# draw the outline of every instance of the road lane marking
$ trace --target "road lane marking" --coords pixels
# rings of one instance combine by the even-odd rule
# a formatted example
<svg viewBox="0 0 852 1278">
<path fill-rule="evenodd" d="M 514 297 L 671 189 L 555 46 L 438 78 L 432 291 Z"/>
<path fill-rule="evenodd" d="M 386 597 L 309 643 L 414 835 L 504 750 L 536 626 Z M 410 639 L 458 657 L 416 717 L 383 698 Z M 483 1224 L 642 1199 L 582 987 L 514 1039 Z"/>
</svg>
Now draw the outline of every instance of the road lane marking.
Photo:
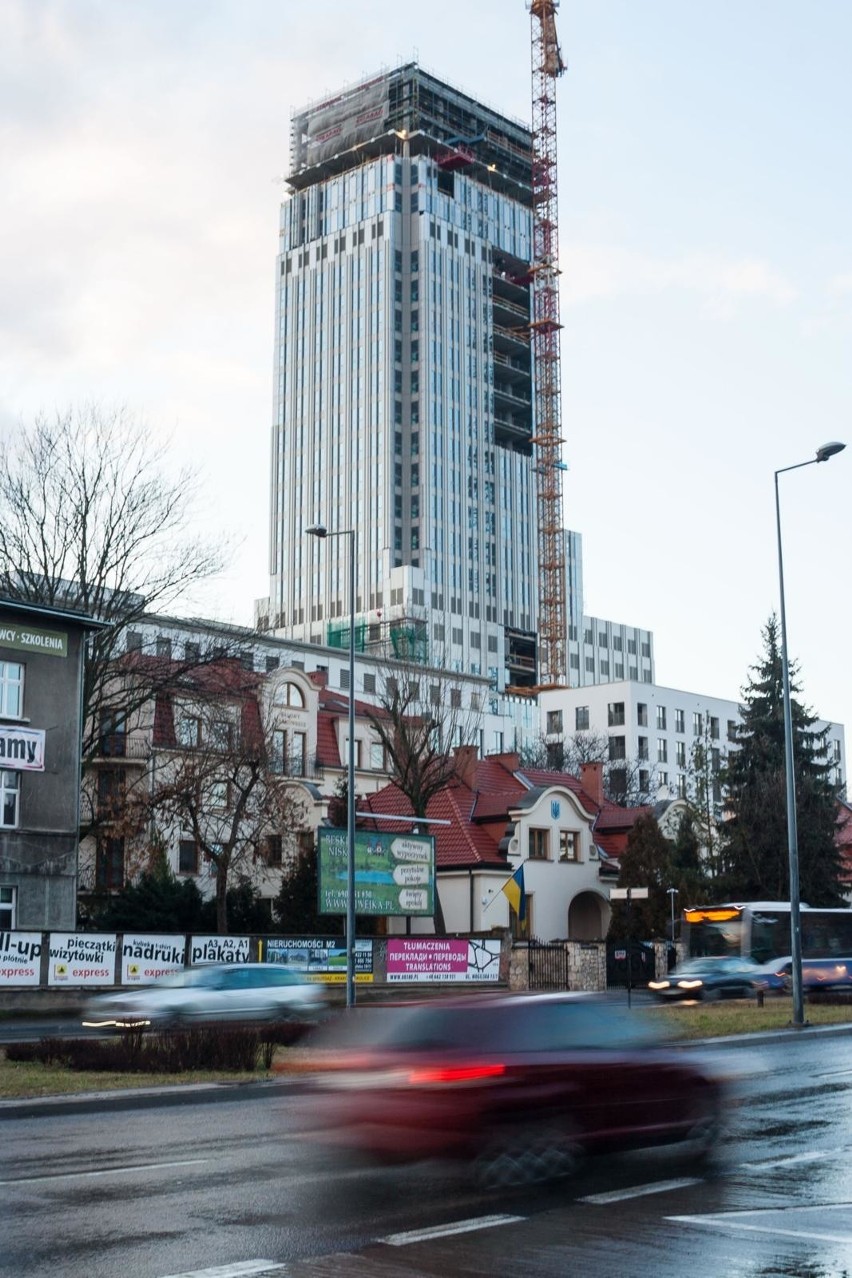
<svg viewBox="0 0 852 1278">
<path fill-rule="evenodd" d="M 852 1243 L 852 1232 L 840 1234 L 799 1229 L 787 1229 L 771 1225 L 758 1225 L 727 1217 L 672 1216 L 665 1218 L 673 1222 L 686 1223 L 721 1230 L 735 1230 L 779 1236 L 784 1236 L 795 1239 L 848 1244 Z"/>
<path fill-rule="evenodd" d="M 794 1164 L 821 1162 L 831 1155 L 848 1152 L 839 1149 L 831 1151 L 822 1151 L 818 1153 L 805 1153 L 757 1162 L 742 1164 L 741 1169 L 746 1171 L 755 1170 L 765 1171 L 778 1167 L 784 1167 Z"/>
<path fill-rule="evenodd" d="M 612 1191 L 583 1197 L 576 1200 L 584 1203 L 601 1204 L 607 1204 L 624 1200 L 686 1187 L 704 1183 L 704 1178 L 685 1178 L 651 1183 L 618 1191 Z"/>
<path fill-rule="evenodd" d="M 403 1246 L 422 1241 L 429 1241 L 439 1238 L 524 1221 L 526 1217 L 514 1215 L 502 1214 L 485 1216 L 419 1230 L 402 1232 L 386 1236 L 378 1241 L 391 1246 Z"/>
<path fill-rule="evenodd" d="M 207 1163 L 210 1159 L 193 1159 L 127 1166 L 87 1171 L 80 1171 L 0 1180 L 0 1186 L 6 1187 L 29 1183 L 43 1183 L 66 1179 L 89 1178 L 97 1178 L 110 1175 L 199 1165 Z"/>
<path fill-rule="evenodd" d="M 288 1267 L 284 1264 L 270 1260 L 259 1259 L 243 1262 L 236 1262 L 229 1265 L 213 1267 L 192 1271 L 185 1271 L 178 1274 L 166 1275 L 162 1278 L 247 1278 L 251 1275 L 271 1273 L 281 1273 Z"/>
</svg>

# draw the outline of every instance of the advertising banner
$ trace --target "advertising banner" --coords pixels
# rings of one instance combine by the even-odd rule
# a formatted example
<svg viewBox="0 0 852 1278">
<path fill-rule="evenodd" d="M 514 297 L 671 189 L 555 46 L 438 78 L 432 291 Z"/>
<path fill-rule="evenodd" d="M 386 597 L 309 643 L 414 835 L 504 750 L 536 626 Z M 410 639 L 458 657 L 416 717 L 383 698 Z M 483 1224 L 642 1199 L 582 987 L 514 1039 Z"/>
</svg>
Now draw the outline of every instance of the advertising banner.
<svg viewBox="0 0 852 1278">
<path fill-rule="evenodd" d="M 0 729 L 0 767 L 12 768 L 16 770 L 44 771 L 45 731 L 41 729 L 31 729 L 2 725 Z"/>
<path fill-rule="evenodd" d="M 40 981 L 40 964 L 42 948 L 42 934 L 38 932 L 0 932 L 0 988 L 11 986 L 38 986 Z"/>
<path fill-rule="evenodd" d="M 251 961 L 252 957 L 250 937 L 214 936 L 191 936 L 189 965 L 219 963 L 237 963 Z"/>
<path fill-rule="evenodd" d="M 355 832 L 354 849 L 355 913 L 365 915 L 395 915 L 430 916 L 434 913 L 435 861 L 434 838 L 427 835 L 381 833 L 361 830 Z M 348 843 L 346 829 L 320 828 L 318 842 L 319 913 L 346 914 L 348 875 Z"/>
<path fill-rule="evenodd" d="M 265 961 L 282 965 L 295 972 L 307 974 L 308 979 L 329 983 L 344 981 L 346 977 L 346 948 L 343 938 L 270 938 L 265 944 Z M 370 939 L 359 940 L 354 941 L 354 966 L 356 983 L 373 982 L 373 945 Z"/>
<path fill-rule="evenodd" d="M 114 934 L 61 933 L 51 932 L 49 938 L 48 986 L 100 986 L 113 984 L 115 977 L 117 938 Z"/>
<path fill-rule="evenodd" d="M 126 934 L 123 939 L 121 981 L 122 985 L 138 985 L 152 983 L 162 976 L 182 970 L 184 966 L 185 936 L 164 935 Z"/>
<path fill-rule="evenodd" d="M 501 944 L 499 940 L 475 940 L 431 937 L 413 938 L 388 938 L 387 947 L 387 982 L 405 982 L 424 981 L 447 982 L 498 981 Z"/>
</svg>

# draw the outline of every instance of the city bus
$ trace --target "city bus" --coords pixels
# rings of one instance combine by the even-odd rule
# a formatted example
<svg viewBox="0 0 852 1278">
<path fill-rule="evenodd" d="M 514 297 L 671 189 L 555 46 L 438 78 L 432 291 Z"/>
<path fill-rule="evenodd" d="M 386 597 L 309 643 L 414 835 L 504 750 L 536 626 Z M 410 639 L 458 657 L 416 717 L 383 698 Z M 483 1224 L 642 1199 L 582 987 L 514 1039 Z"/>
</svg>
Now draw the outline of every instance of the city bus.
<svg viewBox="0 0 852 1278">
<path fill-rule="evenodd" d="M 790 902 L 759 901 L 696 907 L 684 910 L 682 936 L 686 957 L 701 957 L 713 955 L 730 955 L 742 957 L 763 965 L 791 954 Z M 852 908 L 820 909 L 801 904 L 800 909 L 802 959 L 847 961 L 852 974 Z"/>
</svg>

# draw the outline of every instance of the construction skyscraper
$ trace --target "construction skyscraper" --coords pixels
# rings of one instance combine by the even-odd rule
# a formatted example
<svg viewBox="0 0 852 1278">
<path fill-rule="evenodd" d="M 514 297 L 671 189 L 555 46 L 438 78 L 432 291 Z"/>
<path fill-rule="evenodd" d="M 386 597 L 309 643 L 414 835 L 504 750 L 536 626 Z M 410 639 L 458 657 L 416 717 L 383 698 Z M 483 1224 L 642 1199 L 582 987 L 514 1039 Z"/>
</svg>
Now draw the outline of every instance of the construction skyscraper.
<svg viewBox="0 0 852 1278">
<path fill-rule="evenodd" d="M 306 526 L 319 522 L 332 531 L 353 531 L 356 549 L 356 647 L 489 677 L 494 688 L 536 684 L 539 674 L 537 509 L 530 338 L 533 241 L 532 137 L 529 130 L 408 63 L 293 114 L 289 198 L 282 206 L 277 283 L 276 375 L 272 454 L 270 597 L 260 624 L 307 641 L 345 647 L 348 642 L 347 539 L 306 537 Z"/>
</svg>

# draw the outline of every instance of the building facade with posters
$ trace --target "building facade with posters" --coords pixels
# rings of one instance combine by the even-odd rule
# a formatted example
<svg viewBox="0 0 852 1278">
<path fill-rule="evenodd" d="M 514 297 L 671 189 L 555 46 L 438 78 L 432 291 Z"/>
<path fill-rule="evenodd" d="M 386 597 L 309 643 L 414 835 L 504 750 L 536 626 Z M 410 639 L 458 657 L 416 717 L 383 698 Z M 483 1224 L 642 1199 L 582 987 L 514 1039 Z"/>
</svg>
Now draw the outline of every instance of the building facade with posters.
<svg viewBox="0 0 852 1278">
<path fill-rule="evenodd" d="M 76 917 L 78 831 L 80 810 L 83 664 L 86 630 L 98 624 L 76 613 L 0 598 L 0 931 L 14 929 L 74 928 Z"/>
</svg>

